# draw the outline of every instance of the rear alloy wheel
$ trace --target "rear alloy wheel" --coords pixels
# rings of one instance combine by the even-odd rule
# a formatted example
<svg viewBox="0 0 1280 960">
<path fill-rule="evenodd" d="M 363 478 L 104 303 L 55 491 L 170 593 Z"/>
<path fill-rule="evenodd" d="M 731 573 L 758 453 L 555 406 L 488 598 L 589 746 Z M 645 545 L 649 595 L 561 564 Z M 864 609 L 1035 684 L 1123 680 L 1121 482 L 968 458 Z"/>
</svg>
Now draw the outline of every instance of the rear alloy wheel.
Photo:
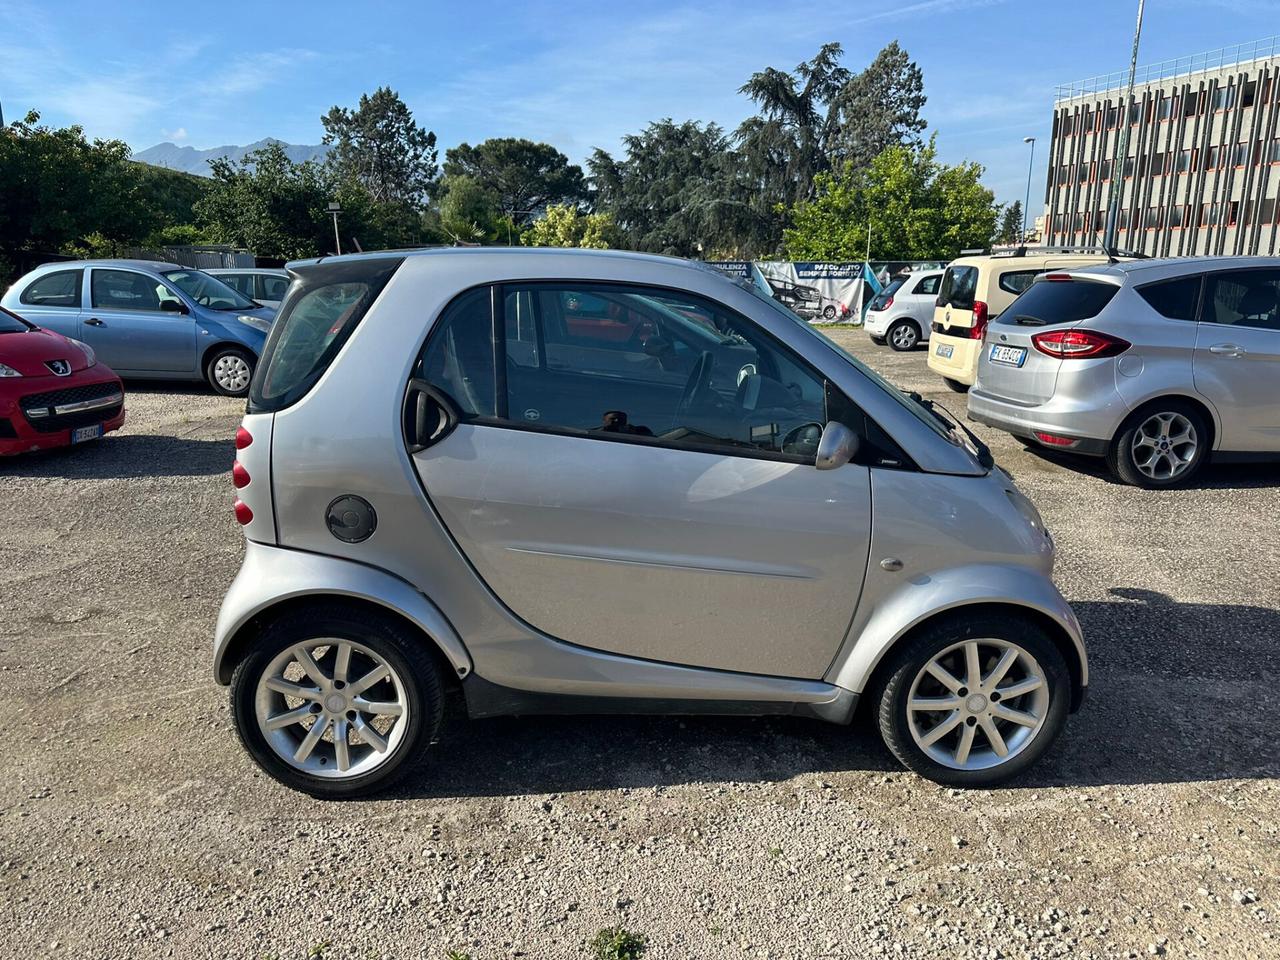
<svg viewBox="0 0 1280 960">
<path fill-rule="evenodd" d="M 887 338 L 892 349 L 899 352 L 904 352 L 914 350 L 920 342 L 920 331 L 916 325 L 908 321 L 903 320 L 895 323 L 888 331 Z"/>
<path fill-rule="evenodd" d="M 1054 642 L 1034 624 L 1013 616 L 982 614 L 974 617 L 951 616 L 913 639 L 894 657 L 879 698 L 879 723 L 886 745 L 905 766 L 933 781 L 953 786 L 986 787 L 1002 782 L 1026 770 L 1046 751 L 1063 728 L 1069 704 L 1071 682 L 1066 663 Z"/>
<path fill-rule="evenodd" d="M 1189 481 L 1202 466 L 1207 452 L 1209 437 L 1208 428 L 1201 414 L 1189 404 L 1170 400 L 1142 409 L 1126 420 L 1112 441 L 1107 454 L 1107 463 L 1115 477 L 1125 483 L 1151 489 L 1170 487 Z"/>
<path fill-rule="evenodd" d="M 258 647 L 235 670 L 231 691 L 233 715 L 239 736 L 251 755 L 268 774 L 286 785 L 319 797 L 361 797 L 385 789 L 414 767 L 434 737 L 441 721 L 442 701 L 438 668 L 419 642 L 393 623 L 339 606 L 320 606 L 276 620 L 265 632 Z"/>
<path fill-rule="evenodd" d="M 215 391 L 225 396 L 240 397 L 247 395 L 254 368 L 254 359 L 246 352 L 238 348 L 230 347 L 218 350 L 211 356 L 206 369 L 206 378 Z"/>
<path fill-rule="evenodd" d="M 957 393 L 963 394 L 968 392 L 970 388 L 969 386 L 951 378 L 943 377 L 944 381 L 949 389 Z"/>
</svg>

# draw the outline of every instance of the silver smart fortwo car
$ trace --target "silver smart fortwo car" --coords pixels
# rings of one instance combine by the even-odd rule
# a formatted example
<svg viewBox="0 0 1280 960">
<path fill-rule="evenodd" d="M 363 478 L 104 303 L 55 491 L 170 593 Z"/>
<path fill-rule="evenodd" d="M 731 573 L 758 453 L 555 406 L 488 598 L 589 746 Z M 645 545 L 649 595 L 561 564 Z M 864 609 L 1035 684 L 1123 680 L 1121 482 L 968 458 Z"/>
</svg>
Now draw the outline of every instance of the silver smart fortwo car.
<svg viewBox="0 0 1280 960">
<path fill-rule="evenodd" d="M 1037 512 L 974 437 L 920 400 L 900 393 L 762 292 L 695 263 L 630 253 L 525 249 L 466 249 L 361 255 L 300 263 L 257 370 L 237 446 L 235 510 L 249 541 L 243 566 L 222 605 L 214 647 L 214 675 L 231 689 L 235 725 L 247 750 L 277 780 L 320 796 L 355 796 L 386 786 L 421 759 L 440 727 L 446 687 L 458 687 L 470 717 L 544 713 L 795 714 L 844 724 L 866 703 L 892 752 L 911 769 L 942 783 L 986 786 L 1024 770 L 1046 751 L 1084 695 L 1089 676 L 1079 623 L 1050 580 L 1054 548 Z"/>
</svg>

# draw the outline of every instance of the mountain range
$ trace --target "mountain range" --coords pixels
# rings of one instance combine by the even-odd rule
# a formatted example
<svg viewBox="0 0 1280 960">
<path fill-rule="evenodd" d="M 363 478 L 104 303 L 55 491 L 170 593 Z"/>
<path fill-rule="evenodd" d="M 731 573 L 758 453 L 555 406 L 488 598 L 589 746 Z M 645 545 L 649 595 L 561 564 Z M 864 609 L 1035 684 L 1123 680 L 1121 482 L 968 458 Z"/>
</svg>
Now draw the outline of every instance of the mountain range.
<svg viewBox="0 0 1280 960">
<path fill-rule="evenodd" d="M 201 176 L 209 176 L 209 160 L 226 157 L 234 161 L 240 161 L 246 154 L 273 144 L 281 144 L 288 156 L 295 163 L 310 160 L 323 160 L 329 148 L 325 145 L 305 145 L 291 144 L 271 138 L 266 138 L 244 146 L 226 145 L 202 150 L 169 142 L 160 143 L 132 154 L 133 160 Z"/>
</svg>

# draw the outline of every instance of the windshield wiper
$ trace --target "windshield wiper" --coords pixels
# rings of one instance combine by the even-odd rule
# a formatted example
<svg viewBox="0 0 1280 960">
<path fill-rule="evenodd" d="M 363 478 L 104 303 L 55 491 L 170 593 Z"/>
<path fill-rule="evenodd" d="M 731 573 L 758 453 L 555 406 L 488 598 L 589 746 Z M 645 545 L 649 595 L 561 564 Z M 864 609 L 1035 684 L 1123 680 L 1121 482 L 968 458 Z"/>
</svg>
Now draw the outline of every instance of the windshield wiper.
<svg viewBox="0 0 1280 960">
<path fill-rule="evenodd" d="M 1018 315 L 1014 317 L 1014 322 L 1020 325 L 1041 326 L 1047 325 L 1047 321 L 1043 319 L 1028 315 Z"/>
<path fill-rule="evenodd" d="M 904 392 L 932 414 L 936 419 L 950 430 L 957 428 L 965 435 L 974 446 L 979 464 L 988 470 L 995 467 L 994 457 L 988 445 L 983 441 L 946 407 L 939 403 L 924 398 L 917 392 Z"/>
</svg>

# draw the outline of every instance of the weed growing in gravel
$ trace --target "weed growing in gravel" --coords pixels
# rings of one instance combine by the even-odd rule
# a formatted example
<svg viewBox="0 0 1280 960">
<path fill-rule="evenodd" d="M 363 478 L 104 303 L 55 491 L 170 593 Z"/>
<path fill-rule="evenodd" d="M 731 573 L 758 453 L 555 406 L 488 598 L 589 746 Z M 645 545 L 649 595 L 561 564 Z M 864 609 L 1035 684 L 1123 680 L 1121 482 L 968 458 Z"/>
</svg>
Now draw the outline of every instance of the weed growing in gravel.
<svg viewBox="0 0 1280 960">
<path fill-rule="evenodd" d="M 445 960 L 471 960 L 471 955 L 460 951 L 450 949 L 445 956 Z"/>
<path fill-rule="evenodd" d="M 638 960 L 646 949 L 646 938 L 642 935 L 633 934 L 621 927 L 601 929 L 590 943 L 595 960 Z"/>
</svg>

